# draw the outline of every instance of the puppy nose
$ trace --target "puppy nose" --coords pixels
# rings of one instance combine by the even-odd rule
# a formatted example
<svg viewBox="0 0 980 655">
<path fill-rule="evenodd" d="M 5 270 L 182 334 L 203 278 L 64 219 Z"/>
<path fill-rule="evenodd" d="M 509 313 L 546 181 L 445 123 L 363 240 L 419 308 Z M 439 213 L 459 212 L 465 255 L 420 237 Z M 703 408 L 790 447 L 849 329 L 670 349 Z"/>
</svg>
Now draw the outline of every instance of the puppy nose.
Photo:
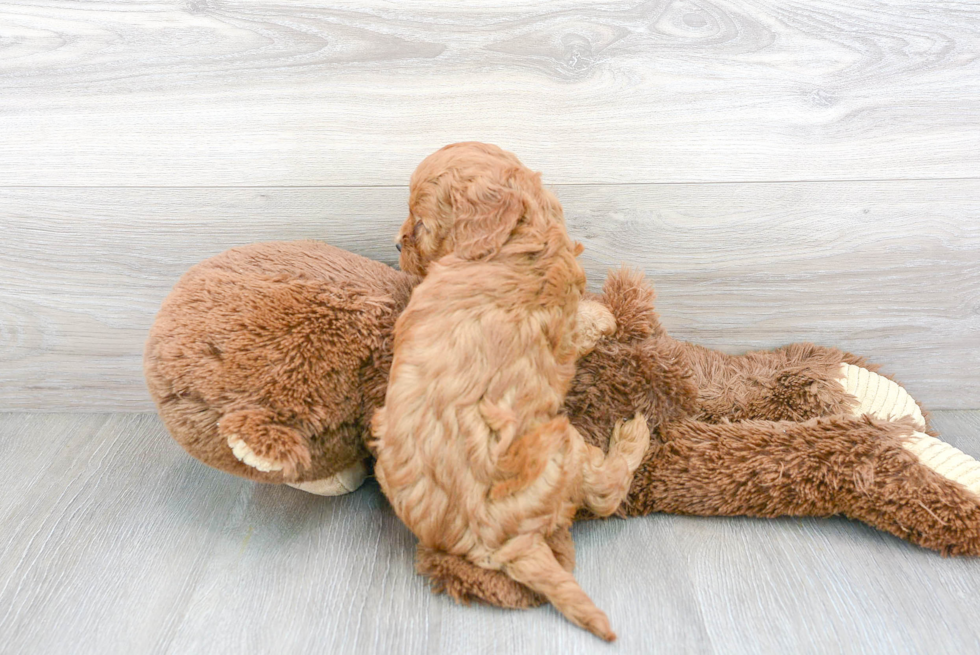
<svg viewBox="0 0 980 655">
<path fill-rule="evenodd" d="M 399 242 L 400 243 L 396 243 L 396 247 L 397 251 L 401 252 L 402 248 L 402 244 Z"/>
</svg>

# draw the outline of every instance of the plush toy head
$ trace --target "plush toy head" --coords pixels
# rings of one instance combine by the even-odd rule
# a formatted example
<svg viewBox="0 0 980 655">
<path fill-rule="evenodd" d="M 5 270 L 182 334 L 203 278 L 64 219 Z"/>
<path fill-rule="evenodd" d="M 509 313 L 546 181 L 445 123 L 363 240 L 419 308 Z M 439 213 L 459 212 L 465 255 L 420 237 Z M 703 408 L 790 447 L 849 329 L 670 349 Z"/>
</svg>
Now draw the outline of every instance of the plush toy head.
<svg viewBox="0 0 980 655">
<path fill-rule="evenodd" d="M 400 251 L 400 266 L 403 271 L 424 276 L 430 263 L 450 254 L 470 260 L 494 255 L 511 237 L 520 224 L 526 229 L 539 231 L 536 241 L 543 241 L 540 233 L 555 225 L 564 228 L 562 209 L 556 198 L 542 186 L 539 174 L 528 169 L 512 154 L 490 144 L 470 142 L 449 145 L 427 157 L 413 173 L 410 184 L 409 216 L 400 229 L 397 240 Z M 567 239 L 562 229 L 546 236 Z"/>
<path fill-rule="evenodd" d="M 183 276 L 163 304 L 147 340 L 144 363 L 147 385 L 171 434 L 192 456 L 220 470 L 258 481 L 294 484 L 308 491 L 332 495 L 355 489 L 365 477 L 367 416 L 383 403 L 390 361 L 392 328 L 418 279 L 379 263 L 320 242 L 259 243 L 230 250 L 196 265 Z"/>
</svg>

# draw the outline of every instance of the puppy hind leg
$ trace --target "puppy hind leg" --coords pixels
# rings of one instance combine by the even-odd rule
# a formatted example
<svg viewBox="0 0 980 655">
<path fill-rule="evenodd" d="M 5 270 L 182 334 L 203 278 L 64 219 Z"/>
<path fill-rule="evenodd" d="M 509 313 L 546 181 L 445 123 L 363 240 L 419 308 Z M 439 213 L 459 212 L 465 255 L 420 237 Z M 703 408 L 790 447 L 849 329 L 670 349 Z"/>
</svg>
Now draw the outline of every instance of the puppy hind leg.
<svg viewBox="0 0 980 655">
<path fill-rule="evenodd" d="M 618 423 L 613 431 L 608 454 L 593 446 L 585 444 L 587 451 L 584 460 L 583 483 L 583 503 L 591 511 L 599 516 L 608 516 L 616 510 L 628 493 L 633 474 L 639 466 L 649 446 L 650 434 L 645 418 L 638 413 L 626 423 Z"/>
<path fill-rule="evenodd" d="M 541 534 L 519 536 L 506 544 L 494 557 L 503 564 L 504 571 L 512 578 L 545 597 L 559 612 L 572 622 L 607 641 L 614 641 L 616 637 L 604 612 L 598 608 L 579 585 L 572 574 L 559 563 L 551 548 Z"/>
<path fill-rule="evenodd" d="M 631 475 L 640 465 L 649 447 L 650 441 L 650 433 L 645 416 L 637 411 L 634 417 L 624 422 L 615 424 L 610 442 L 610 454 L 618 454 L 623 456 L 628 464 Z"/>
<path fill-rule="evenodd" d="M 616 320 L 611 311 L 606 306 L 599 302 L 590 300 L 582 300 L 577 307 L 576 328 L 574 339 L 576 346 L 577 356 L 582 357 L 592 351 L 599 340 L 614 333 L 617 327 Z"/>
<path fill-rule="evenodd" d="M 490 497 L 495 500 L 500 499 L 524 489 L 537 479 L 542 473 L 553 454 L 566 443 L 571 428 L 566 417 L 557 417 L 513 439 L 508 448 L 500 456 L 497 461 L 497 467 L 494 477 L 499 480 L 491 487 Z"/>
</svg>

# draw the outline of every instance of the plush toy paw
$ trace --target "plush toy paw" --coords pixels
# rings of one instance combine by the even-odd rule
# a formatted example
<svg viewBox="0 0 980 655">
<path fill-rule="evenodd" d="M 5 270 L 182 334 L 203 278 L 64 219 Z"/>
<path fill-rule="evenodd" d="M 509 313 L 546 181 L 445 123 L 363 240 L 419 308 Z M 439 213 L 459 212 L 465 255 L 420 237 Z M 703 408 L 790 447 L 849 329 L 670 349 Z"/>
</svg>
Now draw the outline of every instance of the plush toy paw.
<svg viewBox="0 0 980 655">
<path fill-rule="evenodd" d="M 861 367 L 844 363 L 840 369 L 841 374 L 840 381 L 846 393 L 855 397 L 858 401 L 852 412 L 856 415 L 866 414 L 881 420 L 894 420 L 905 417 L 911 417 L 919 430 L 925 430 L 925 422 L 921 409 L 905 389 L 895 382 Z"/>
<path fill-rule="evenodd" d="M 946 478 L 962 485 L 975 494 L 980 495 L 980 462 L 947 443 L 939 439 L 915 430 L 910 438 L 906 439 L 902 444 L 904 448 L 914 454 L 919 460 L 924 465 Z"/>
<path fill-rule="evenodd" d="M 228 436 L 228 444 L 236 458 L 243 463 L 262 472 L 277 472 L 283 470 L 283 464 L 273 459 L 262 457 L 254 453 L 245 441 L 238 434 L 233 434 Z"/>
<path fill-rule="evenodd" d="M 855 415 L 867 414 L 879 420 L 893 420 L 910 417 L 917 429 L 902 444 L 905 449 L 915 455 L 920 463 L 946 478 L 962 485 L 973 493 L 980 495 L 980 462 L 949 444 L 935 437 L 925 434 L 925 422 L 921 409 L 907 391 L 898 384 L 864 368 L 848 364 L 841 364 L 841 382 L 847 393 L 855 397 L 859 403 L 852 410 Z"/>
<path fill-rule="evenodd" d="M 286 483 L 291 487 L 313 494 L 323 496 L 339 496 L 355 491 L 362 485 L 367 476 L 367 466 L 363 460 L 327 478 L 299 483 Z"/>
<path fill-rule="evenodd" d="M 249 408 L 230 412 L 218 421 L 218 429 L 237 459 L 246 465 L 263 472 L 281 472 L 287 480 L 292 479 L 303 469 L 309 468 L 311 461 L 311 454 L 305 437 L 298 431 L 288 426 L 276 422 L 274 414 L 262 408 Z"/>
<path fill-rule="evenodd" d="M 480 601 L 503 608 L 524 609 L 539 606 L 547 602 L 545 598 L 510 577 L 502 571 L 479 567 L 462 557 L 427 548 L 421 544 L 417 545 L 416 570 L 428 578 L 433 592 L 437 594 L 445 593 L 457 602 L 467 604 L 473 601 Z"/>
</svg>

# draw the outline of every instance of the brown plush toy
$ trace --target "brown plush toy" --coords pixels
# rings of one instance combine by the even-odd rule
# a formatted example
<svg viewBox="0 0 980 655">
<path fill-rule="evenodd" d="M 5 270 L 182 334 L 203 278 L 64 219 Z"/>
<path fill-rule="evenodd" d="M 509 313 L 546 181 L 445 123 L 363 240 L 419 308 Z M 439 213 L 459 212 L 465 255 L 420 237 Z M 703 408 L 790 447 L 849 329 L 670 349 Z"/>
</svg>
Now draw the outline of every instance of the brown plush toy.
<svg viewBox="0 0 980 655">
<path fill-rule="evenodd" d="M 904 389 L 856 355 L 803 343 L 734 357 L 670 338 L 661 327 L 653 306 L 654 292 L 638 273 L 612 272 L 599 299 L 615 317 L 617 328 L 580 361 L 564 410 L 585 438 L 602 447 L 614 421 L 640 410 L 649 418 L 652 443 L 619 514 L 637 516 L 658 512 L 700 515 L 797 516 L 845 515 L 944 554 L 980 555 L 980 463 L 929 434 L 922 411 Z M 316 494 L 335 495 L 356 489 L 369 471 L 368 418 L 383 404 L 395 321 L 418 279 L 373 261 L 316 241 L 264 243 L 233 249 L 191 268 L 165 301 L 149 334 L 144 361 L 148 387 L 171 434 L 192 456 L 217 469 L 257 481 L 287 484 Z M 459 600 L 477 599 L 505 607 L 528 607 L 542 600 L 505 576 L 443 553 L 419 551 L 417 565 L 437 589 Z"/>
</svg>

